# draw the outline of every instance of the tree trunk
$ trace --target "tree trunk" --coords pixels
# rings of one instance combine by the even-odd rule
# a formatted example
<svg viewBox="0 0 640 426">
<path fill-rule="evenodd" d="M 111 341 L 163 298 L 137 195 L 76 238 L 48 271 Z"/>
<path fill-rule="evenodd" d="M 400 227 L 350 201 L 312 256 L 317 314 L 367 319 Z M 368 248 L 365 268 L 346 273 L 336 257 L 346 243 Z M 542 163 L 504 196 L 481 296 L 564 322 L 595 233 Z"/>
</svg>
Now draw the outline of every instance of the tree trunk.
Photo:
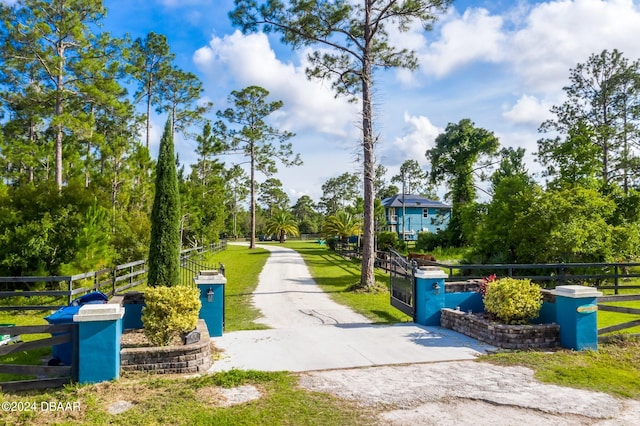
<svg viewBox="0 0 640 426">
<path fill-rule="evenodd" d="M 255 148 L 253 140 L 251 143 L 251 165 L 250 178 L 251 182 L 250 186 L 251 196 L 250 206 L 251 214 L 251 224 L 250 247 L 248 248 L 252 249 L 256 247 L 255 236 L 256 227 L 255 218 L 255 209 L 256 205 L 255 196 Z"/>
<path fill-rule="evenodd" d="M 368 289 L 373 288 L 375 283 L 374 272 L 374 176 L 374 148 L 372 122 L 372 110 L 371 95 L 372 71 L 370 53 L 371 26 L 370 17 L 370 11 L 373 7 L 372 0 L 367 0 L 365 15 L 364 39 L 366 44 L 363 51 L 362 86 L 363 161 L 364 218 L 363 225 L 363 242 L 360 285 Z"/>
<path fill-rule="evenodd" d="M 153 82 L 151 76 L 150 78 L 147 87 L 147 111 L 146 116 L 147 114 L 146 121 L 146 148 L 149 149 L 150 143 L 150 130 L 151 126 L 150 124 L 151 102 L 151 90 Z"/>
</svg>

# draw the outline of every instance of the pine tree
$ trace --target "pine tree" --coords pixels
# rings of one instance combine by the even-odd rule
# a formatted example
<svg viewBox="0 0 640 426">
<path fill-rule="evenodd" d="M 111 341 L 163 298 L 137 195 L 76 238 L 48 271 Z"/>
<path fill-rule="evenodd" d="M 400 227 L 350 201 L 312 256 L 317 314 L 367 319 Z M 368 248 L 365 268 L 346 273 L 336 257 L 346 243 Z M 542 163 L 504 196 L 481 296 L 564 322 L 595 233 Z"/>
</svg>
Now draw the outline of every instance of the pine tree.
<svg viewBox="0 0 640 426">
<path fill-rule="evenodd" d="M 179 262 L 180 248 L 180 197 L 174 150 L 171 119 L 168 118 L 160 144 L 156 174 L 155 196 L 151 216 L 151 239 L 148 263 L 148 283 L 152 286 L 172 286 L 180 284 Z"/>
</svg>

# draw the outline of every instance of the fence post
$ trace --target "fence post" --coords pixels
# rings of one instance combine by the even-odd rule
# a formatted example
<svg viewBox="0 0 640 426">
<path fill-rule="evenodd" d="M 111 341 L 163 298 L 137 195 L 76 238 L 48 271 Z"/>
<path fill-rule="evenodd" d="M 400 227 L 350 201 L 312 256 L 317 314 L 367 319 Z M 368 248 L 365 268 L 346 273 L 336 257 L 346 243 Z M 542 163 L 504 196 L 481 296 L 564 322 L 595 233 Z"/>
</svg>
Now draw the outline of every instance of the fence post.
<svg viewBox="0 0 640 426">
<path fill-rule="evenodd" d="M 603 294 L 591 287 L 575 285 L 569 285 L 567 286 L 559 286 L 554 290 L 550 292 L 556 296 L 556 320 L 560 327 L 560 340 L 562 347 L 575 350 L 583 350 L 588 349 L 597 350 L 598 346 L 597 311 L 597 298 Z"/>
<path fill-rule="evenodd" d="M 118 379 L 120 372 L 120 342 L 124 310 L 119 304 L 98 304 L 94 305 L 83 305 L 73 319 L 78 325 L 78 382 L 83 383 L 94 383 Z"/>
<path fill-rule="evenodd" d="M 68 305 L 71 305 L 73 298 L 72 300 L 73 282 L 73 278 L 71 277 L 69 277 L 68 288 L 68 295 L 67 297 L 68 301 Z"/>
<path fill-rule="evenodd" d="M 418 270 L 414 272 L 414 279 L 416 280 L 414 296 L 414 309 L 415 323 L 427 326 L 440 326 L 441 309 L 445 307 L 445 287 L 444 282 L 446 275 L 442 270 Z"/>
<path fill-rule="evenodd" d="M 617 263 L 614 267 L 614 274 L 615 272 L 614 281 L 614 287 L 615 285 L 614 294 L 617 295 L 618 295 L 619 291 L 619 271 Z"/>
<path fill-rule="evenodd" d="M 116 284 L 117 270 L 117 266 L 113 268 L 112 275 L 112 295 L 115 295 L 116 293 Z"/>
</svg>

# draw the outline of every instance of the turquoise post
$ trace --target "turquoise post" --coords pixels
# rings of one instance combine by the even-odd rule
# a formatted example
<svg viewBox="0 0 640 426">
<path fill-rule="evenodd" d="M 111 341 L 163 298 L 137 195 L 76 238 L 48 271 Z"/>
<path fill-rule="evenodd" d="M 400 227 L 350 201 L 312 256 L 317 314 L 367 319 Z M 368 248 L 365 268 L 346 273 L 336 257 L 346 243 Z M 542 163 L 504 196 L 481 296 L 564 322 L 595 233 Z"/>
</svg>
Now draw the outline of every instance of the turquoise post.
<svg viewBox="0 0 640 426">
<path fill-rule="evenodd" d="M 448 274 L 438 269 L 430 270 L 417 270 L 415 274 L 416 281 L 415 310 L 415 323 L 427 326 L 440 326 L 441 311 L 445 306 L 445 289 L 444 280 Z"/>
<path fill-rule="evenodd" d="M 120 374 L 120 341 L 122 329 L 122 319 L 124 315 L 124 308 L 116 304 L 89 304 L 81 307 L 73 319 L 78 325 L 78 382 L 82 384 L 87 383 L 95 383 L 118 379 Z"/>
<path fill-rule="evenodd" d="M 201 309 L 199 314 L 199 318 L 205 320 L 210 337 L 217 337 L 222 336 L 224 327 L 224 311 L 225 285 L 227 281 L 223 275 L 217 274 L 209 274 L 202 270 L 195 282 L 200 292 Z"/>
<path fill-rule="evenodd" d="M 598 350 L 597 317 L 597 299 L 602 293 L 590 287 L 575 285 L 559 286 L 551 292 L 556 296 L 556 320 L 560 327 L 560 342 L 562 347 L 575 350 Z"/>
</svg>

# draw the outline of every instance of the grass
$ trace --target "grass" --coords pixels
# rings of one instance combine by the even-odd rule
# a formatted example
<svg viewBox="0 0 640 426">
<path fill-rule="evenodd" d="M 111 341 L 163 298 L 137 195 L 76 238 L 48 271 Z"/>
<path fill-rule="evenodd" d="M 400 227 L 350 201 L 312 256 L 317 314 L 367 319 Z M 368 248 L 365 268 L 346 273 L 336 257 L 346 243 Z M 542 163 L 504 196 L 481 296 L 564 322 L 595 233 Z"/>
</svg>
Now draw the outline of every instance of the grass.
<svg viewBox="0 0 640 426">
<path fill-rule="evenodd" d="M 599 345 L 599 351 L 582 351 L 578 352 L 565 350 L 550 353 L 546 352 L 508 352 L 482 356 L 477 360 L 505 366 L 519 365 L 528 367 L 534 370 L 536 379 L 547 383 L 602 392 L 621 397 L 640 399 L 640 340 L 634 339 L 614 343 Z"/>
<path fill-rule="evenodd" d="M 265 329 L 269 327 L 253 322 L 261 316 L 260 311 L 253 307 L 251 296 L 258 283 L 258 278 L 269 255 L 268 250 L 257 248 L 249 251 L 248 246 L 228 245 L 226 250 L 209 255 L 206 260 L 207 263 L 222 263 L 225 267 L 227 282 L 225 286 L 225 331 Z"/>
<path fill-rule="evenodd" d="M 411 318 L 391 306 L 389 297 L 389 274 L 376 269 L 376 292 L 358 292 L 350 291 L 351 287 L 359 282 L 360 274 L 360 262 L 346 259 L 330 250 L 325 245 L 320 245 L 313 241 L 288 241 L 285 246 L 295 250 L 301 254 L 315 281 L 334 301 L 350 307 L 355 311 L 378 323 L 390 323 L 411 321 Z"/>
<path fill-rule="evenodd" d="M 76 425 L 82 424 L 103 425 L 144 425 L 161 424 L 184 425 L 254 425 L 258 424 L 283 425 L 362 425 L 375 423 L 375 411 L 363 409 L 350 402 L 341 400 L 327 394 L 303 390 L 297 386 L 297 376 L 282 372 L 233 371 L 193 378 L 140 375 L 122 378 L 118 381 L 82 386 L 77 385 L 58 390 L 42 391 L 19 395 L 0 394 L 3 401 L 35 402 L 37 407 L 43 402 L 79 403 L 80 410 L 52 412 L 13 412 L 3 413 L 2 424 L 39 426 L 53 424 Z M 221 387 L 235 387 L 241 385 L 253 385 L 263 394 L 258 400 L 230 407 L 222 407 Z M 115 415 L 108 412 L 109 406 L 118 401 L 128 401 L 135 405 L 130 410 Z"/>
</svg>

